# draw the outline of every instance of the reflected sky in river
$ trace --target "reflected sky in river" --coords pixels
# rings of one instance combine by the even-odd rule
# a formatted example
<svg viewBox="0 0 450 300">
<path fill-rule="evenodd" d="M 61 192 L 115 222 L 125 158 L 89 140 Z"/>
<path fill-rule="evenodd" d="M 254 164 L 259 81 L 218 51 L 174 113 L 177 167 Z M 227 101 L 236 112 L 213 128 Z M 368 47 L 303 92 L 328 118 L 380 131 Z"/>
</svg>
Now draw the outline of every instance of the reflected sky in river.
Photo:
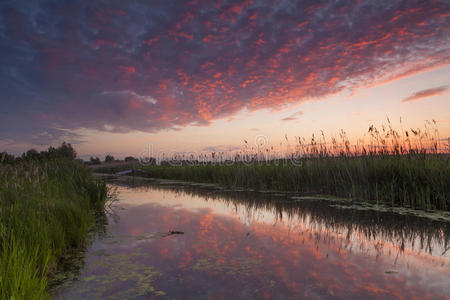
<svg viewBox="0 0 450 300">
<path fill-rule="evenodd" d="M 280 196 L 245 192 L 229 192 L 172 186 L 118 187 L 118 204 L 112 211 L 116 214 L 110 217 L 105 236 L 94 240 L 85 257 L 84 265 L 74 282 L 67 282 L 56 289 L 56 299 L 152 299 L 156 298 L 167 299 L 286 299 L 446 299 L 450 293 L 450 257 L 448 249 L 449 231 L 448 224 L 414 217 L 334 208 L 327 201 L 291 201 Z M 185 233 L 169 235 L 171 230 Z"/>
</svg>

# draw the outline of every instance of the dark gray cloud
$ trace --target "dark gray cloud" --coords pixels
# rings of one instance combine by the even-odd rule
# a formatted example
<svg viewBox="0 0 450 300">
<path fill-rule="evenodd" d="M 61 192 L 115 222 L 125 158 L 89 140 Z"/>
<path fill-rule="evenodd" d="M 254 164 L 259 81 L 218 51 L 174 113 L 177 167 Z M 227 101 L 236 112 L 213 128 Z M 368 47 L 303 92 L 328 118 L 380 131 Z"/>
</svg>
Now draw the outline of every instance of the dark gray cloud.
<svg viewBox="0 0 450 300">
<path fill-rule="evenodd" d="M 299 111 L 294 113 L 289 116 L 282 119 L 280 120 L 285 121 L 291 121 L 298 120 L 298 117 L 304 114 L 303 113 L 302 111 L 301 111 Z"/>
<path fill-rule="evenodd" d="M 166 128 L 179 128 L 189 124 L 206 125 L 212 120 L 232 115 L 243 108 L 254 110 L 326 96 L 333 93 L 446 63 L 450 61 L 449 6 L 447 1 L 375 1 L 371 0 L 351 1 L 167 1 L 20 1 L 5 0 L 0 3 L 0 139 L 32 143 L 47 143 L 62 137 L 81 140 L 72 131 L 83 128 L 114 132 L 144 131 L 151 132 Z"/>
<path fill-rule="evenodd" d="M 242 147 L 226 145 L 217 145 L 215 146 L 211 146 L 205 147 L 201 150 L 207 152 L 224 152 L 228 153 L 231 151 L 241 150 L 242 148 Z"/>
<path fill-rule="evenodd" d="M 441 95 L 445 93 L 449 90 L 450 86 L 450 85 L 444 85 L 446 86 L 441 86 L 433 88 L 422 90 L 414 93 L 407 97 L 402 100 L 402 102 L 408 102 L 430 97 L 435 96 Z"/>
</svg>

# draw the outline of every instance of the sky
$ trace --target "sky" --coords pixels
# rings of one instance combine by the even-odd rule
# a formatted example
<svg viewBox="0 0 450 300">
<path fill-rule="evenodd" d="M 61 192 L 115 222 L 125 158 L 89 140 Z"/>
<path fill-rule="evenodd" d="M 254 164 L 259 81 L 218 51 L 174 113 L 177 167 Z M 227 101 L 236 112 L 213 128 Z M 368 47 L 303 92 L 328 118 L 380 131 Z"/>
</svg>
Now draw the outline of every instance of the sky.
<svg viewBox="0 0 450 300">
<path fill-rule="evenodd" d="M 154 151 L 225 151 L 242 147 L 245 139 L 251 143 L 277 144 L 287 137 L 306 136 L 323 131 L 331 137 L 344 128 L 352 140 L 365 136 L 370 125 L 386 123 L 388 116 L 396 126 L 421 128 L 426 120 L 436 120 L 442 140 L 450 138 L 450 2 L 445 0 L 416 1 L 380 0 L 320 1 L 269 0 L 227 1 L 32 1 L 2 0 L 0 5 L 0 150 L 18 154 L 32 147 L 40 150 L 65 141 L 73 143 L 80 156 L 113 154 L 117 157 L 138 156 L 150 148 Z"/>
</svg>

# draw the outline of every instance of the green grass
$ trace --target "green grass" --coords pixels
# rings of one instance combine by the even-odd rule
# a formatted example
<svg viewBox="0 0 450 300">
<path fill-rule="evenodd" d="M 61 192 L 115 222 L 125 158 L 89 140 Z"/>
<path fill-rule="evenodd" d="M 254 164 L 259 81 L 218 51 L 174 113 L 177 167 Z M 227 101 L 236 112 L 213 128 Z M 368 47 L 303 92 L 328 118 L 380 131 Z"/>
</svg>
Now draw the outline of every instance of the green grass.
<svg viewBox="0 0 450 300">
<path fill-rule="evenodd" d="M 67 159 L 56 159 L 43 162 L 26 162 L 10 165 L 0 165 L 0 206 L 1 210 L 0 223 L 0 299 L 46 299 L 50 297 L 47 290 L 48 276 L 55 272 L 59 261 L 71 249 L 84 246 L 89 228 L 94 223 L 96 211 L 102 210 L 107 196 L 107 188 L 104 182 L 95 181 L 88 169 L 75 161 Z"/>
<path fill-rule="evenodd" d="M 448 155 L 435 155 L 415 154 L 413 155 L 384 155 L 307 157 L 297 160 L 295 164 L 288 160 L 277 163 L 273 162 L 267 162 L 247 164 L 237 162 L 232 165 L 218 164 L 170 166 L 148 166 L 142 168 L 149 177 L 221 184 L 227 186 L 264 190 L 293 191 L 303 193 L 319 193 L 351 198 L 357 201 L 362 200 L 388 204 L 388 205 L 427 209 L 450 210 L 450 167 Z"/>
</svg>

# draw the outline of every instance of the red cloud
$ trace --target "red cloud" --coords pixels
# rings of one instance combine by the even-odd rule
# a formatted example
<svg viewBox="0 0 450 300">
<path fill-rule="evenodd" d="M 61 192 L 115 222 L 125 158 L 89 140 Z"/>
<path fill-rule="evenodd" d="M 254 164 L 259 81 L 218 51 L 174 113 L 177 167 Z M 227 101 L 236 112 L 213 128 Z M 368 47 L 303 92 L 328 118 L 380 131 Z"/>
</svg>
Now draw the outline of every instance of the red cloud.
<svg viewBox="0 0 450 300">
<path fill-rule="evenodd" d="M 225 117 L 231 118 L 237 111 L 280 107 L 287 103 L 299 102 L 330 95 L 346 89 L 383 83 L 450 63 L 448 14 L 450 9 L 444 2 L 411 0 L 407 5 L 378 5 L 368 0 L 348 2 L 282 1 L 275 7 L 258 0 L 241 3 L 197 1 L 183 2 L 175 6 L 169 3 L 149 1 L 136 4 L 120 1 L 103 8 L 94 2 L 72 1 L 68 4 L 18 4 L 13 1 L 0 15 L 5 27 L 0 55 L 4 58 L 0 74 L 1 99 L 14 99 L 2 107 L 8 114 L 0 119 L 0 138 L 28 140 L 49 132 L 59 135 L 61 128 L 72 130 L 83 128 L 104 130 L 105 126 L 121 132 L 137 130 L 149 132 L 192 124 L 207 124 L 212 120 Z M 420 92 L 402 101 L 409 101 L 445 92 L 440 89 Z M 52 117 L 31 125 L 29 120 L 43 112 Z M 129 103 L 130 95 L 139 95 L 133 99 L 141 103 Z M 38 9 L 42 15 L 37 20 L 33 12 Z M 35 105 L 34 110 L 25 110 L 30 104 Z M 298 117 L 288 116 L 286 121 Z M 43 20 L 59 20 L 50 23 Z M 12 126 L 19 123 L 25 126 Z"/>
<path fill-rule="evenodd" d="M 131 74 L 135 73 L 136 69 L 135 67 L 131 66 L 122 66 L 118 67 L 125 73 L 127 74 Z"/>
</svg>

